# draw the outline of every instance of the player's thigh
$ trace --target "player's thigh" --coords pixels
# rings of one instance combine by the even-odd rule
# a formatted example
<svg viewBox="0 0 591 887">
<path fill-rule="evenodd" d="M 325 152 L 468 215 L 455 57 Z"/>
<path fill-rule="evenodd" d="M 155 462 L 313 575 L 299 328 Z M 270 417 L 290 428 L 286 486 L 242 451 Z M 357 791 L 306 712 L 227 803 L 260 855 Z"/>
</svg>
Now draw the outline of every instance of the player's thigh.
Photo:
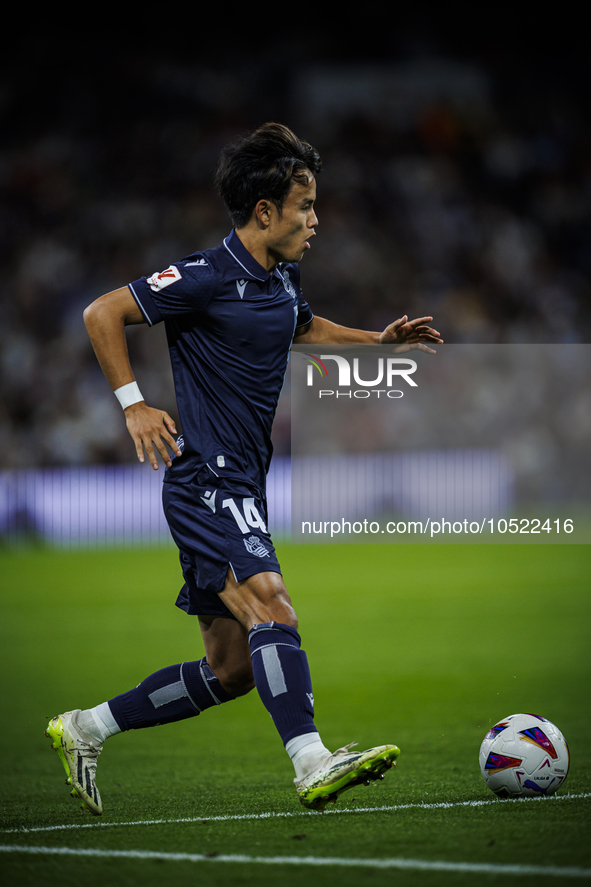
<svg viewBox="0 0 591 887">
<path fill-rule="evenodd" d="M 257 573 L 241 581 L 237 581 L 231 569 L 229 569 L 225 587 L 218 596 L 246 630 L 250 630 L 253 625 L 275 621 L 292 626 L 297 629 L 297 617 L 283 579 L 280 573 L 270 571 Z"/>
<path fill-rule="evenodd" d="M 206 658 L 208 664 L 226 691 L 235 696 L 242 696 L 254 688 L 254 682 L 247 631 L 237 620 L 223 616 L 203 615 L 198 617 L 201 632 L 205 648 Z"/>
</svg>

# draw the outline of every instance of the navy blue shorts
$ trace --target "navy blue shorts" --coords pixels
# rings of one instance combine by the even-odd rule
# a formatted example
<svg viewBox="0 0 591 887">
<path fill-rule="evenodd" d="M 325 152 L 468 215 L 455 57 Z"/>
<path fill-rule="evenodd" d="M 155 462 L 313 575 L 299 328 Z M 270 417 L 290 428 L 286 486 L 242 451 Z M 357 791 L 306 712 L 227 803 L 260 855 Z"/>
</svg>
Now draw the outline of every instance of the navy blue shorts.
<svg viewBox="0 0 591 887">
<path fill-rule="evenodd" d="M 205 472 L 198 475 L 196 480 L 188 483 L 163 483 L 164 512 L 173 538 L 179 550 L 180 562 L 185 582 L 177 598 L 176 605 L 191 615 L 214 615 L 233 616 L 218 596 L 225 586 L 228 568 L 232 569 L 235 579 L 239 582 L 261 572 L 281 572 L 275 550 L 267 528 L 267 504 L 254 487 L 241 483 L 232 483 L 232 490 L 227 479 L 217 478 Z"/>
</svg>

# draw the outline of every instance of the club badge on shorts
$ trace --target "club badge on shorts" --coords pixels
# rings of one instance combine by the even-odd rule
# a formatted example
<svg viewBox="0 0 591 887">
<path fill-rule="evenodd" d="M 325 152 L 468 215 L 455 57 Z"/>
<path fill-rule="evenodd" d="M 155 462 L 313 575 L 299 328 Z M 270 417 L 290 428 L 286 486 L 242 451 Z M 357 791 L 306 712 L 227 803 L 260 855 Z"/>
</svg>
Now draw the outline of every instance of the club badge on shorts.
<svg viewBox="0 0 591 887">
<path fill-rule="evenodd" d="M 248 552 L 259 557 L 269 556 L 269 551 L 262 543 L 258 536 L 252 534 L 248 539 L 244 539 L 244 544 Z"/>
</svg>

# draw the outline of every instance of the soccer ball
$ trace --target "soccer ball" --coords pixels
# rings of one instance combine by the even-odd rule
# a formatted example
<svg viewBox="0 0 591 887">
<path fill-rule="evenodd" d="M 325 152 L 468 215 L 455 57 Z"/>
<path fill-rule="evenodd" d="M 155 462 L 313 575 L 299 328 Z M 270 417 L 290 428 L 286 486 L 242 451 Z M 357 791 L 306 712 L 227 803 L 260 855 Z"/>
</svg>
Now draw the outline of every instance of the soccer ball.
<svg viewBox="0 0 591 887">
<path fill-rule="evenodd" d="M 487 732 L 480 749 L 479 762 L 482 775 L 489 788 L 501 798 L 552 795 L 563 785 L 568 773 L 570 760 L 568 746 L 560 730 L 546 718 L 532 714 L 514 714 L 498 722 Z"/>
</svg>

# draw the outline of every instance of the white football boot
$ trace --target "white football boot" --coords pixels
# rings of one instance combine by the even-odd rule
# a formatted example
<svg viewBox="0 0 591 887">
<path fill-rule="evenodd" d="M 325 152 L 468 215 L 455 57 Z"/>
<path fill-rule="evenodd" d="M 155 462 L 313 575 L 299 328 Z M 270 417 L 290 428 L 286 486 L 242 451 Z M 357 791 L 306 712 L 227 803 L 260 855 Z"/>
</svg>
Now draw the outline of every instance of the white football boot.
<svg viewBox="0 0 591 887">
<path fill-rule="evenodd" d="M 345 790 L 361 784 L 369 785 L 372 780 L 383 779 L 386 771 L 395 766 L 400 750 L 394 745 L 386 745 L 375 747 L 359 753 L 353 753 L 348 750 L 358 744 L 354 742 L 324 757 L 319 766 L 300 779 L 293 779 L 301 802 L 307 808 L 322 812 L 329 802 L 334 804 L 338 796 Z"/>
<path fill-rule="evenodd" d="M 81 799 L 83 808 L 98 816 L 102 814 L 103 810 L 100 795 L 95 782 L 98 756 L 101 752 L 103 746 L 81 728 L 78 723 L 79 709 L 58 715 L 51 719 L 44 734 L 52 740 L 52 748 L 57 751 L 67 775 L 66 783 L 72 787 L 71 796 Z"/>
</svg>

